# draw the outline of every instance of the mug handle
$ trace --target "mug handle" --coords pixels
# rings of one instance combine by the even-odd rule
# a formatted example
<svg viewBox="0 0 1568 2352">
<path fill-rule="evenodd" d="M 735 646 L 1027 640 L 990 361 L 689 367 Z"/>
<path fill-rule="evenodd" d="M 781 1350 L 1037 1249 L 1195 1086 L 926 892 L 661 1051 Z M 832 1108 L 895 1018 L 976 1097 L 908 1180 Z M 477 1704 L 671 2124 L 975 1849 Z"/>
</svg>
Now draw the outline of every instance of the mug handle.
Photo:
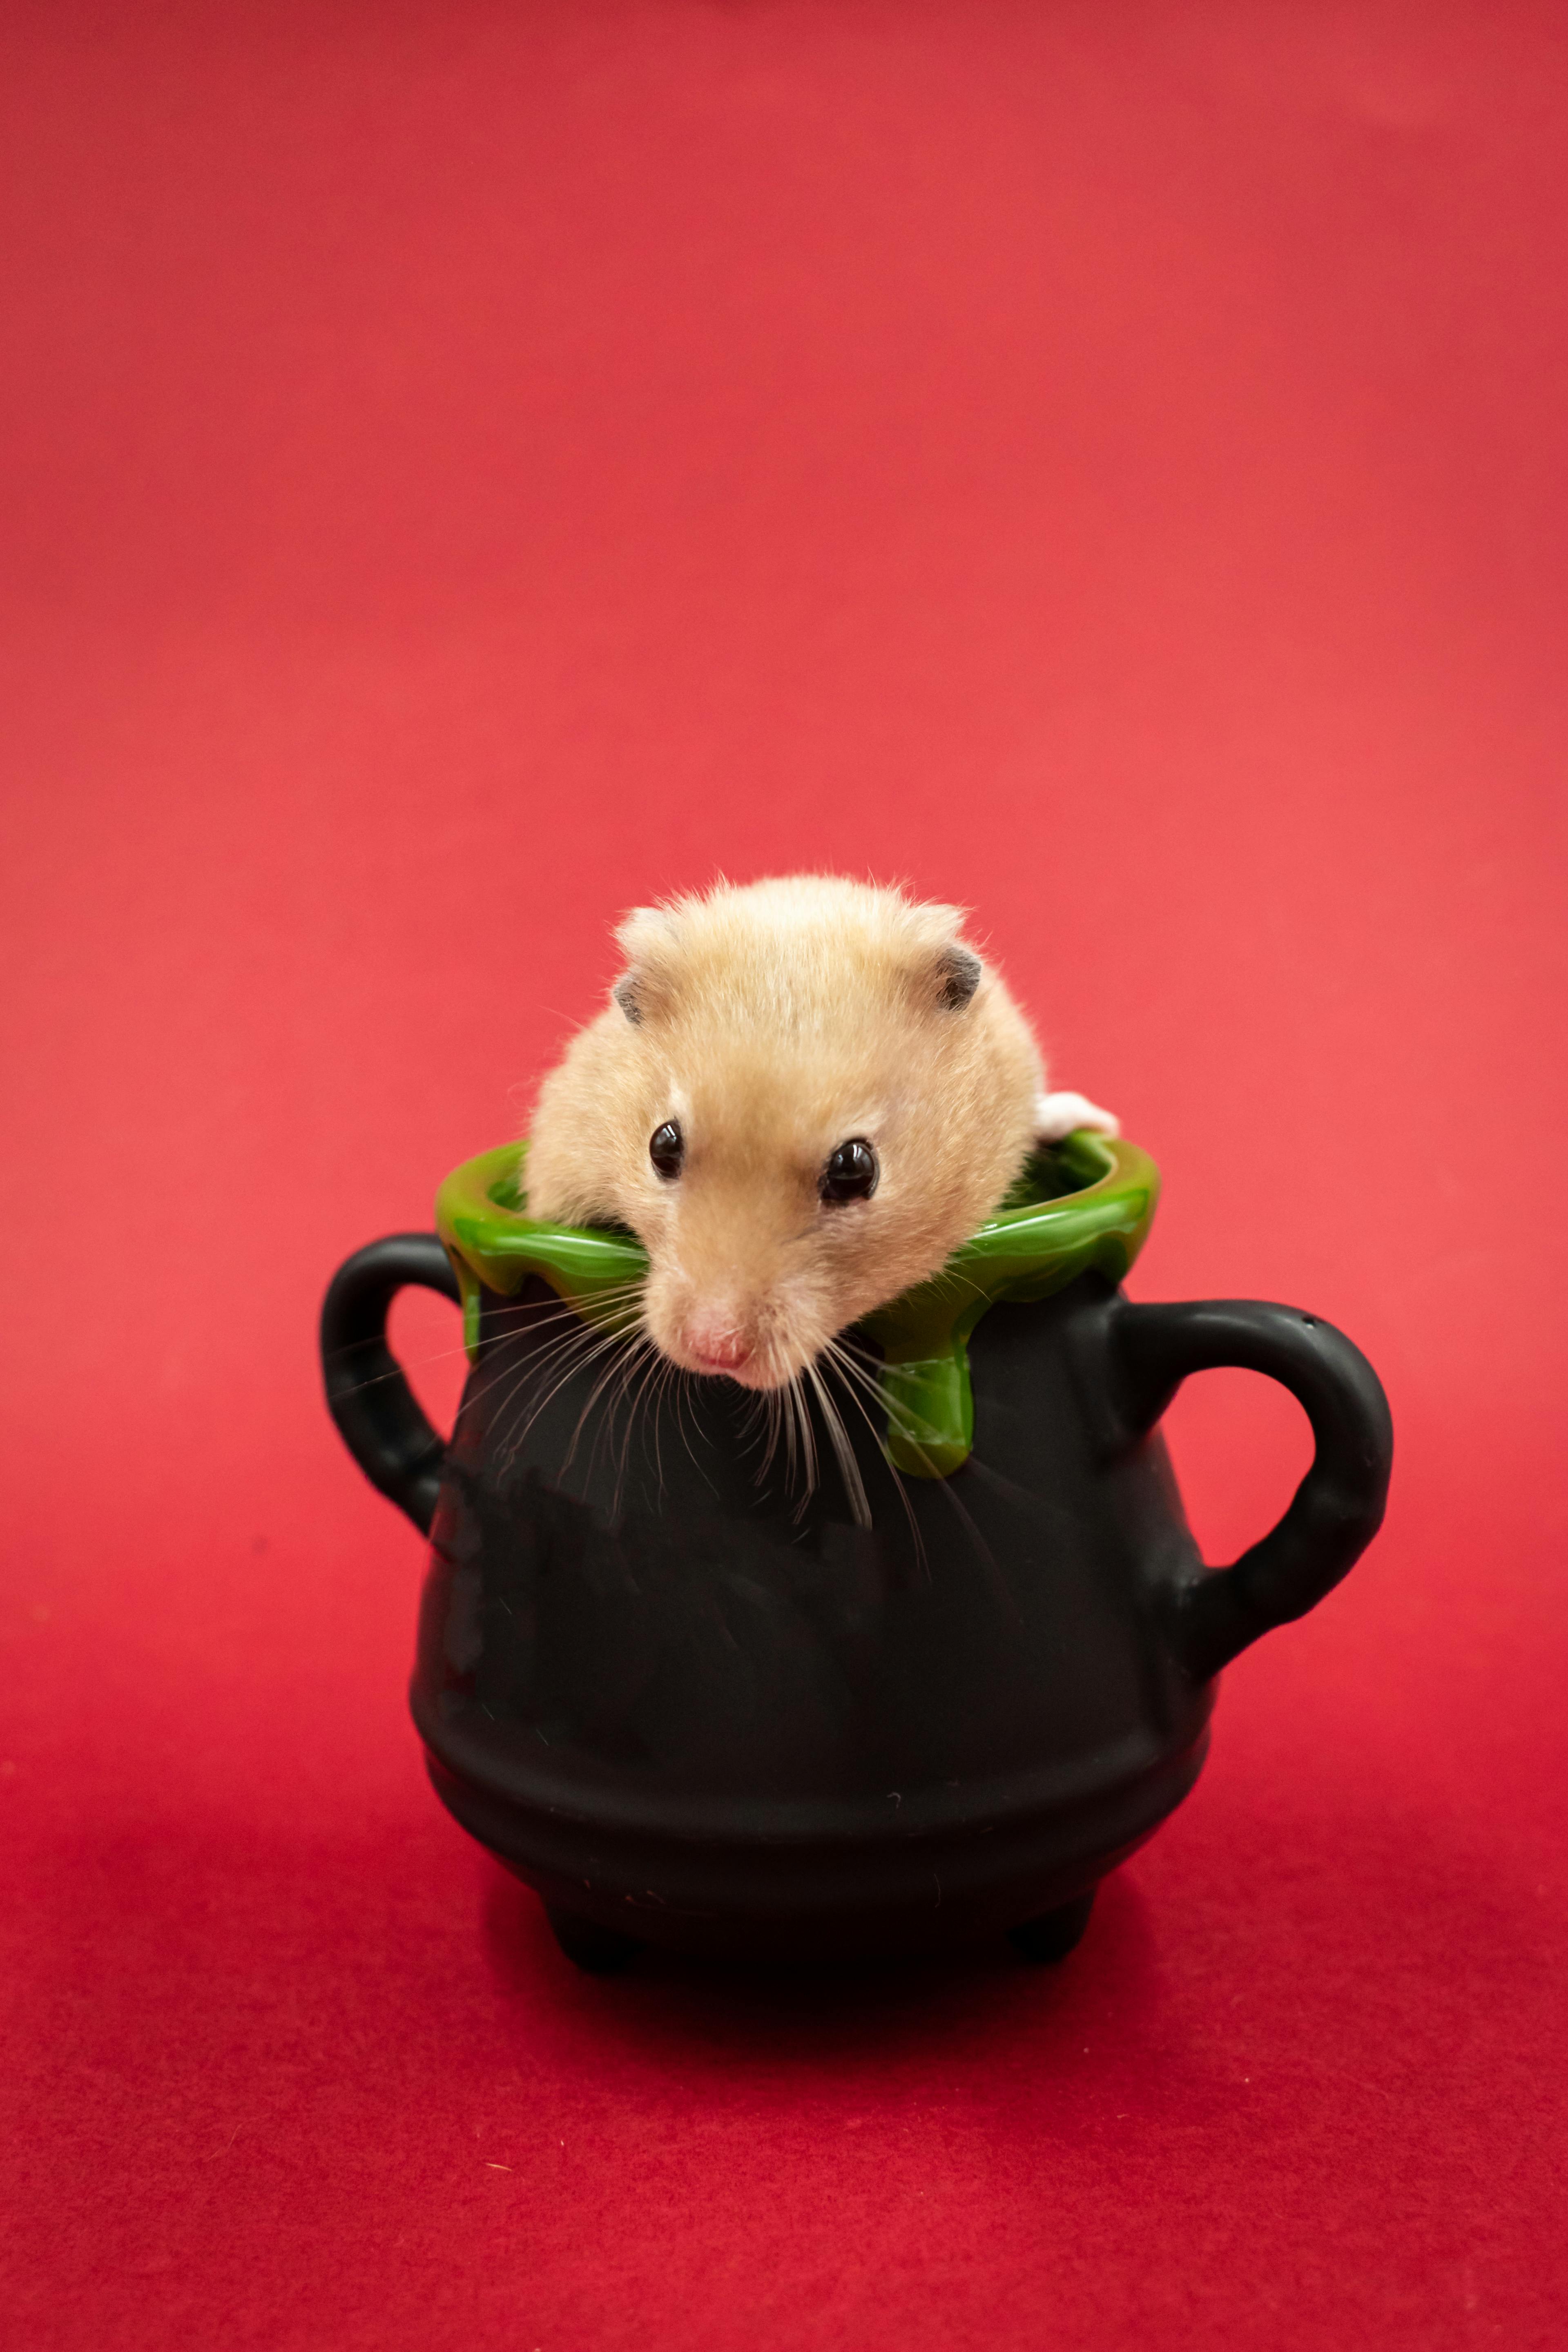
<svg viewBox="0 0 1568 2352">
<path fill-rule="evenodd" d="M 321 1316 L 320 1344 L 329 1411 L 350 1452 L 372 1483 L 399 1507 L 424 1534 L 428 1535 L 435 1514 L 447 1446 L 420 1407 L 387 1343 L 386 1324 L 393 1299 L 405 1286 L 421 1286 L 460 1304 L 458 1280 L 440 1240 L 432 1233 L 389 1235 L 361 1249 L 342 1265 L 329 1286 Z"/>
<path fill-rule="evenodd" d="M 1114 1325 L 1122 1413 L 1131 1435 L 1152 1429 L 1187 1375 L 1206 1369 L 1238 1366 L 1276 1379 L 1291 1392 L 1308 1414 L 1315 1442 L 1314 1458 L 1282 1519 L 1231 1567 L 1183 1579 L 1173 1591 L 1170 1633 L 1176 1656 L 1191 1675 L 1206 1680 L 1267 1630 L 1306 1613 L 1345 1576 L 1377 1532 L 1384 1515 L 1392 1462 L 1393 1425 L 1384 1389 L 1368 1361 L 1342 1333 L 1321 1319 L 1275 1303 L 1237 1300 L 1121 1305 Z"/>
</svg>

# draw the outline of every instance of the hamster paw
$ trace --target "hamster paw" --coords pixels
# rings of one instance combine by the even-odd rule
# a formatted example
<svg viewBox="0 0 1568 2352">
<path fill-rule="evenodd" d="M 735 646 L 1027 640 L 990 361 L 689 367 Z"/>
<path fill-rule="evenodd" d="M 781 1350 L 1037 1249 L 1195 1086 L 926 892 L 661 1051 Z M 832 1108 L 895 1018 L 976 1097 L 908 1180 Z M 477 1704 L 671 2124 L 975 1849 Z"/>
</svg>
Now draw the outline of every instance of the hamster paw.
<svg viewBox="0 0 1568 2352">
<path fill-rule="evenodd" d="M 1035 1128 L 1037 1143 L 1047 1145 L 1058 1143 L 1077 1129 L 1087 1129 L 1113 1138 L 1121 1136 L 1119 1118 L 1075 1092 L 1055 1092 L 1037 1097 L 1035 1109 Z"/>
</svg>

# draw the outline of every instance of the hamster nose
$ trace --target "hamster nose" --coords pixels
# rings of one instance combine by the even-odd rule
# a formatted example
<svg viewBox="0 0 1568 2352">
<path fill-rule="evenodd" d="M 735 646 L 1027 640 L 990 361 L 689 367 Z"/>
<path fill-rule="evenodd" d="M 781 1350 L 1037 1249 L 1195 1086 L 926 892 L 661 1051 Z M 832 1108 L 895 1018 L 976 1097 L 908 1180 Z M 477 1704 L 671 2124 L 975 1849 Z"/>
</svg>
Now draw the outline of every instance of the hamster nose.
<svg viewBox="0 0 1568 2352">
<path fill-rule="evenodd" d="M 688 1349 L 703 1370 L 715 1373 L 733 1373 L 748 1362 L 752 1350 L 747 1338 L 735 1325 L 724 1318 L 698 1317 L 689 1320 L 683 1334 Z"/>
</svg>

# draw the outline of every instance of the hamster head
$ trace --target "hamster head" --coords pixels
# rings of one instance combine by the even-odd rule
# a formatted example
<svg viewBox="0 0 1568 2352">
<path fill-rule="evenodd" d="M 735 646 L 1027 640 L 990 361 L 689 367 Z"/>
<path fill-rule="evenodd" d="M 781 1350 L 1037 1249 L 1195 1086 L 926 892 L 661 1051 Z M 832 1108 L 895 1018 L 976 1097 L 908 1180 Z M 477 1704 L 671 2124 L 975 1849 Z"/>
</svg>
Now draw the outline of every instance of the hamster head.
<svg viewBox="0 0 1568 2352">
<path fill-rule="evenodd" d="M 1033 1035 L 998 976 L 962 940 L 959 911 L 832 877 L 795 877 L 715 890 L 631 914 L 616 934 L 627 961 L 604 1013 L 579 1034 L 540 1093 L 526 1171 L 530 1214 L 564 1223 L 620 1222 L 637 1233 L 650 1259 L 642 1309 L 647 1335 L 676 1365 L 764 1391 L 784 1386 L 812 1363 L 835 1334 L 936 1270 L 1001 1201 L 1030 1150 L 1041 1071 Z"/>
</svg>

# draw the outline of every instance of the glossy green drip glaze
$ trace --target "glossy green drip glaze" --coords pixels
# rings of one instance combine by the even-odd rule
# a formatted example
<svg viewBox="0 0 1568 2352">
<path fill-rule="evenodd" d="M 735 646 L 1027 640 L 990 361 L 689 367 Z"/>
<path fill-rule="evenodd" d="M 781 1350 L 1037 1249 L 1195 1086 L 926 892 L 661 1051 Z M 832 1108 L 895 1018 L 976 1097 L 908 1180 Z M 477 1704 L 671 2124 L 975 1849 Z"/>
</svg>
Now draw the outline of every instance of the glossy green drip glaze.
<svg viewBox="0 0 1568 2352">
<path fill-rule="evenodd" d="M 1136 1146 L 1080 1130 L 1031 1161 L 1005 1204 L 932 1276 L 867 1318 L 860 1328 L 883 1351 L 880 1383 L 889 1420 L 886 1451 L 895 1468 L 918 1476 L 946 1477 L 962 1465 L 973 1444 L 973 1412 L 966 1342 L 983 1314 L 997 1299 L 1037 1300 L 1091 1270 L 1119 1283 L 1129 1270 L 1149 1230 L 1160 1188 L 1155 1164 Z M 511 1297 L 530 1273 L 538 1274 L 586 1319 L 609 1330 L 636 1328 L 638 1309 L 630 1289 L 647 1271 L 647 1255 L 634 1235 L 608 1229 L 560 1226 L 526 1218 L 521 1181 L 527 1145 L 516 1142 L 479 1155 L 452 1172 L 437 1193 L 437 1223 L 460 1285 L 469 1359 L 478 1357 L 480 1286 Z"/>
<path fill-rule="evenodd" d="M 1006 1204 L 954 1253 L 942 1271 L 866 1318 L 861 1328 L 883 1350 L 880 1384 L 889 1416 L 888 1455 L 895 1467 L 910 1475 L 942 1478 L 962 1466 L 973 1444 L 973 1412 L 967 1342 L 981 1317 L 996 1300 L 1040 1300 L 1089 1270 L 1114 1283 L 1125 1276 L 1147 1234 L 1158 1197 L 1159 1177 L 1152 1159 L 1133 1145 L 1079 1129 L 1050 1153 L 1037 1155 Z"/>
<path fill-rule="evenodd" d="M 531 1220 L 522 1213 L 525 1142 L 514 1142 L 480 1154 L 451 1172 L 436 1198 L 437 1228 L 458 1279 L 464 1315 L 464 1336 L 470 1361 L 479 1354 L 480 1285 L 506 1297 L 514 1295 L 530 1274 L 538 1274 L 587 1320 L 606 1328 L 636 1328 L 639 1307 L 626 1287 L 640 1282 L 647 1268 L 647 1255 L 635 1237 L 608 1229 L 571 1227 Z"/>
</svg>

